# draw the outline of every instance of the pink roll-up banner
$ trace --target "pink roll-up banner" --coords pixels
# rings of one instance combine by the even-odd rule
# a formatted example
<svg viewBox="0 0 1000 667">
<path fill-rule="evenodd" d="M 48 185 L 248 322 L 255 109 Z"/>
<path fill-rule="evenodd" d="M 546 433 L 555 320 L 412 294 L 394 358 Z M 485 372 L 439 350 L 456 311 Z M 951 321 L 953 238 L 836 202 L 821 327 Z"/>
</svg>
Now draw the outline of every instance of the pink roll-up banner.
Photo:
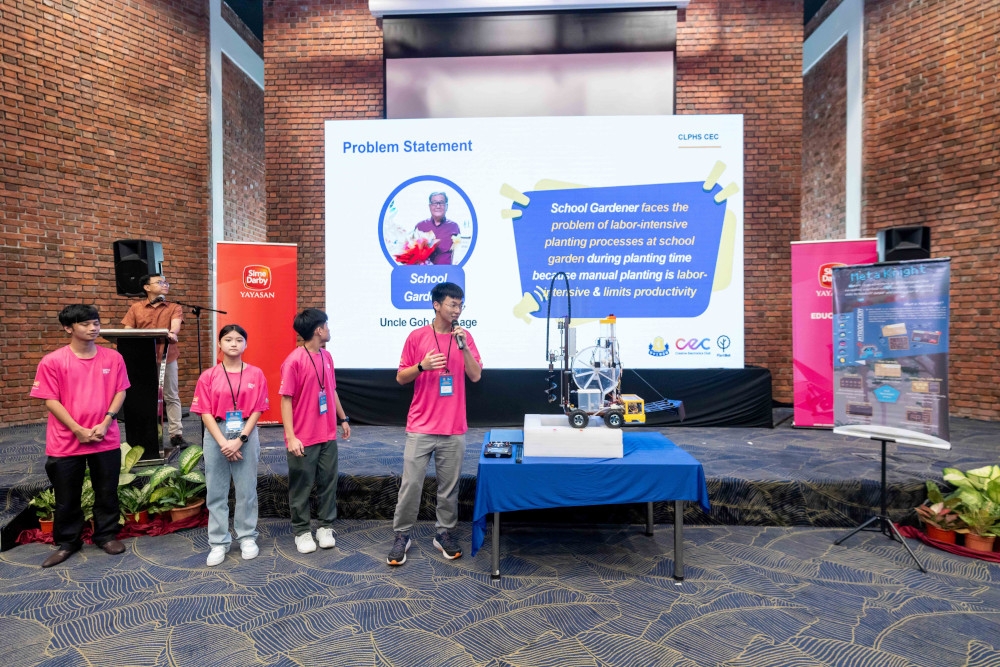
<svg viewBox="0 0 1000 667">
<path fill-rule="evenodd" d="M 797 427 L 834 428 L 832 311 L 832 271 L 835 266 L 856 265 L 876 262 L 878 258 L 876 239 L 843 240 L 793 242 L 791 246 L 792 308 L 791 313 L 792 325 L 794 406 L 793 425 Z"/>
</svg>

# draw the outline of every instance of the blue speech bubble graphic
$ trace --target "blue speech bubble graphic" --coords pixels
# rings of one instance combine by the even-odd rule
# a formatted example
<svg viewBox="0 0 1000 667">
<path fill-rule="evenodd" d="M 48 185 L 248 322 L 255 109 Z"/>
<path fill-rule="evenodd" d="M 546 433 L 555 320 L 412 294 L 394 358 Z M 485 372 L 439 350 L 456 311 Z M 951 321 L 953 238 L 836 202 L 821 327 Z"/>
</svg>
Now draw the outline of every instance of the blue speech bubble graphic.
<svg viewBox="0 0 1000 667">
<path fill-rule="evenodd" d="M 725 200 L 718 204 L 713 197 L 722 189 L 717 185 L 706 192 L 700 182 L 543 190 L 523 193 L 530 201 L 525 207 L 515 202 L 511 208 L 522 213 L 513 223 L 521 291 L 552 299 L 552 316 L 565 316 L 565 286 L 561 279 L 555 283 L 552 294 L 547 294 L 552 276 L 560 270 L 568 273 L 573 317 L 663 317 L 692 318 L 701 315 L 709 305 L 720 247 L 726 208 Z M 548 309 L 547 303 L 531 315 L 544 318 Z"/>
</svg>

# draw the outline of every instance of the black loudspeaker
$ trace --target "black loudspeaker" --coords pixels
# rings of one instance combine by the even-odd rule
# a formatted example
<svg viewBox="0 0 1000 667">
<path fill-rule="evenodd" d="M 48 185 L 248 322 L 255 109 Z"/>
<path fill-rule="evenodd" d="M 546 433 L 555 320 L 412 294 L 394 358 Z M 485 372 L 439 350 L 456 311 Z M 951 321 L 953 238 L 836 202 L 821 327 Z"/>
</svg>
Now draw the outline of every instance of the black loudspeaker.
<svg viewBox="0 0 1000 667">
<path fill-rule="evenodd" d="M 116 290 L 118 295 L 129 296 L 143 296 L 145 293 L 142 286 L 141 279 L 144 275 L 160 273 L 163 260 L 162 243 L 145 240 L 118 240 L 113 243 Z"/>
<path fill-rule="evenodd" d="M 929 259 L 931 253 L 930 228 L 925 226 L 913 226 L 911 227 L 898 227 L 881 230 L 877 232 L 877 249 L 879 262 L 914 260 Z"/>
</svg>

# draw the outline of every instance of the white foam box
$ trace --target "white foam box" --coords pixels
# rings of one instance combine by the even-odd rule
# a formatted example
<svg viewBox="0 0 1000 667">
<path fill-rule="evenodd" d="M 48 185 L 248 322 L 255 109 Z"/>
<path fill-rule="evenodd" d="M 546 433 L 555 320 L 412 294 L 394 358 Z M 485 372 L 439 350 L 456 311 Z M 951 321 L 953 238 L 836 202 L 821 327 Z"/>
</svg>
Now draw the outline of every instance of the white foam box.
<svg viewBox="0 0 1000 667">
<path fill-rule="evenodd" d="M 608 428 L 601 418 L 592 417 L 587 427 L 583 429 L 572 428 L 566 415 L 551 414 L 547 415 L 525 414 L 523 433 L 524 439 L 523 453 L 524 457 L 568 457 L 591 458 L 623 458 L 623 448 L 622 429 Z"/>
</svg>

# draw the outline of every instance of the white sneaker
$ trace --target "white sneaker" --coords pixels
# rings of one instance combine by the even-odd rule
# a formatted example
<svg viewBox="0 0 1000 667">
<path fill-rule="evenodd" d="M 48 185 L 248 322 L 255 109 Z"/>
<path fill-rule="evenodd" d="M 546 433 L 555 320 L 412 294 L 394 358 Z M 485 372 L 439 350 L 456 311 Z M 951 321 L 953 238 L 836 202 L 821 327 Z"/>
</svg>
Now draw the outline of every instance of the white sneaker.
<svg viewBox="0 0 1000 667">
<path fill-rule="evenodd" d="M 220 565 L 225 559 L 226 554 L 229 550 L 229 545 L 225 546 L 212 546 L 206 560 L 206 565 L 210 567 Z"/>
<path fill-rule="evenodd" d="M 321 527 L 316 530 L 316 538 L 320 548 L 327 549 L 335 547 L 336 541 L 333 529 Z"/>
<path fill-rule="evenodd" d="M 251 560 L 257 557 L 259 553 L 259 549 L 254 539 L 252 538 L 245 538 L 240 542 L 241 554 L 243 560 Z"/>
<path fill-rule="evenodd" d="M 310 531 L 295 537 L 295 542 L 298 552 L 304 554 L 316 551 L 317 546 Z"/>
</svg>

